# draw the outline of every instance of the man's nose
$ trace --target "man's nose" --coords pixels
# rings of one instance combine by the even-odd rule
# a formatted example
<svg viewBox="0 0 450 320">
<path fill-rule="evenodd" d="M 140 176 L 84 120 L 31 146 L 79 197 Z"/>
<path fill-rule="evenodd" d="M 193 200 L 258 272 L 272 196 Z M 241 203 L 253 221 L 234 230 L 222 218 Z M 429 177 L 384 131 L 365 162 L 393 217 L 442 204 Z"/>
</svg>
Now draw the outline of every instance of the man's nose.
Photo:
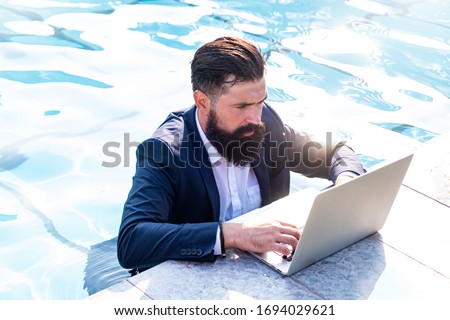
<svg viewBox="0 0 450 320">
<path fill-rule="evenodd" d="M 252 124 L 259 124 L 261 123 L 262 109 L 262 105 L 258 105 L 260 104 L 256 105 L 255 105 L 250 108 L 248 118 L 248 122 Z"/>
</svg>

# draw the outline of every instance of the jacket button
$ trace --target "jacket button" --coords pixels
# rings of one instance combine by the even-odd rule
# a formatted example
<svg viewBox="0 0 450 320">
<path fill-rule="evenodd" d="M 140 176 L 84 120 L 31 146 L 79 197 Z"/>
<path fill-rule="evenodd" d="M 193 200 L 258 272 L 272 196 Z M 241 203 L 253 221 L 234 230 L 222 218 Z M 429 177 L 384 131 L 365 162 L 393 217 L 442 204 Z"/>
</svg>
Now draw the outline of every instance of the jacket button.
<svg viewBox="0 0 450 320">
<path fill-rule="evenodd" d="M 201 256 L 203 252 L 202 249 L 197 249 L 197 256 Z"/>
<path fill-rule="evenodd" d="M 192 251 L 191 253 L 191 249 L 187 248 L 189 249 L 186 249 L 186 255 L 191 255 Z"/>
<path fill-rule="evenodd" d="M 181 249 L 180 251 L 180 255 L 184 256 L 185 254 L 186 256 L 186 249 Z"/>
</svg>

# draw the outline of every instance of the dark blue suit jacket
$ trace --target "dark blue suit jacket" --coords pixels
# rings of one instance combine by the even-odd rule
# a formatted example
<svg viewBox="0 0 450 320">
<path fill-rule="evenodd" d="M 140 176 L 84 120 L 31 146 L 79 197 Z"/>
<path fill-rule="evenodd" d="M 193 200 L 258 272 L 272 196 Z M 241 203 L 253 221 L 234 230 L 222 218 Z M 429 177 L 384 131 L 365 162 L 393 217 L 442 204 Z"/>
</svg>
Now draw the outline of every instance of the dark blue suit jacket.
<svg viewBox="0 0 450 320">
<path fill-rule="evenodd" d="M 137 158 L 136 171 L 128 198 L 125 204 L 118 239 L 118 256 L 120 264 L 125 268 L 147 268 L 168 259 L 214 260 L 213 250 L 216 239 L 220 209 L 220 199 L 206 148 L 204 147 L 196 126 L 195 113 L 196 107 L 194 106 L 185 111 L 171 113 L 150 139 L 143 142 L 137 147 Z M 312 177 L 322 177 L 334 181 L 342 171 L 352 171 L 358 174 L 364 172 L 361 164 L 352 150 L 340 142 L 327 146 L 314 141 L 307 134 L 298 132 L 285 125 L 271 107 L 264 105 L 261 119 L 266 124 L 266 134 L 260 153 L 260 159 L 252 164 L 260 187 L 263 206 L 288 195 L 290 187 L 290 170 Z"/>
</svg>

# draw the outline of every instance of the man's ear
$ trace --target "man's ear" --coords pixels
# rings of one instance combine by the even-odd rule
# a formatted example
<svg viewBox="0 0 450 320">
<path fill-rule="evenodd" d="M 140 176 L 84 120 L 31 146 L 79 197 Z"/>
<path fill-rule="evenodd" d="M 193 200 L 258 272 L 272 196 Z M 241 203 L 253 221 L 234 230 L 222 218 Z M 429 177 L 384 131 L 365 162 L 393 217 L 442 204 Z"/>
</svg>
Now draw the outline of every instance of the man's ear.
<svg viewBox="0 0 450 320">
<path fill-rule="evenodd" d="M 207 95 L 201 91 L 199 90 L 195 90 L 193 93 L 194 100 L 197 107 L 201 112 L 208 112 L 209 110 L 210 105 L 210 101 Z"/>
</svg>

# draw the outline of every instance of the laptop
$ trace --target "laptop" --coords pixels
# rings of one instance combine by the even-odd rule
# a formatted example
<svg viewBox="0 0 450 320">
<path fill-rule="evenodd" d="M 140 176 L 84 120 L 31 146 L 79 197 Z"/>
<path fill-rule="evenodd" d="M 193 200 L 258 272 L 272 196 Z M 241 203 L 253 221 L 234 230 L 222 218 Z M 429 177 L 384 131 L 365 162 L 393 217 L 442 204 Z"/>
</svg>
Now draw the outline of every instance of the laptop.
<svg viewBox="0 0 450 320">
<path fill-rule="evenodd" d="M 284 275 L 291 275 L 322 259 L 363 239 L 380 230 L 384 224 L 412 159 L 413 153 L 394 160 L 385 161 L 373 167 L 367 172 L 343 184 L 322 190 L 308 188 L 276 201 L 269 205 L 252 211 L 226 222 L 253 222 L 259 220 L 281 220 L 296 224 L 301 230 L 302 234 L 296 249 L 292 256 L 283 256 L 277 252 L 257 253 L 250 253 Z"/>
</svg>

